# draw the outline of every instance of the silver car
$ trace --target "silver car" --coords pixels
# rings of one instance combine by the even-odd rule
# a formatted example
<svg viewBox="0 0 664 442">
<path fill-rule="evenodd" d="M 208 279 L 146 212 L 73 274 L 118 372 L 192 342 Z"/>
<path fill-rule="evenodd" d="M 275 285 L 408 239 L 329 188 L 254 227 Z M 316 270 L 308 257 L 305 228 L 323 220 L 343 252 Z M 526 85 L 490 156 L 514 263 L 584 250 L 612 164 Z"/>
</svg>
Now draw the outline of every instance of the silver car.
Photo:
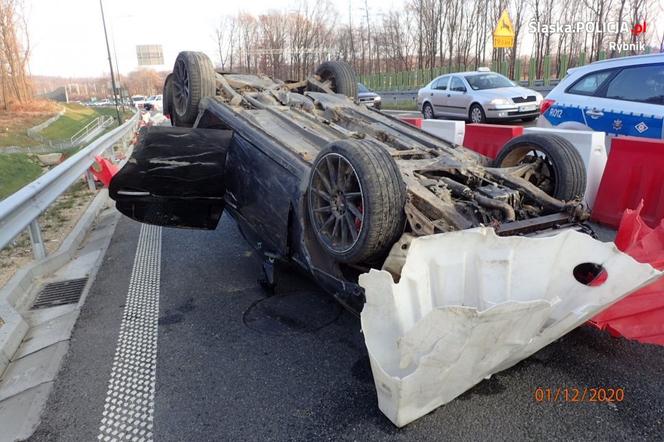
<svg viewBox="0 0 664 442">
<path fill-rule="evenodd" d="M 525 121 L 531 121 L 537 118 L 543 97 L 536 91 L 518 86 L 507 78 L 497 73 L 486 70 L 473 71 L 448 74 L 437 77 L 426 86 L 418 91 L 417 104 L 425 119 L 432 119 L 438 117 L 453 117 L 462 118 L 473 123 L 483 123 L 490 120 L 510 120 L 521 119 Z"/>
</svg>

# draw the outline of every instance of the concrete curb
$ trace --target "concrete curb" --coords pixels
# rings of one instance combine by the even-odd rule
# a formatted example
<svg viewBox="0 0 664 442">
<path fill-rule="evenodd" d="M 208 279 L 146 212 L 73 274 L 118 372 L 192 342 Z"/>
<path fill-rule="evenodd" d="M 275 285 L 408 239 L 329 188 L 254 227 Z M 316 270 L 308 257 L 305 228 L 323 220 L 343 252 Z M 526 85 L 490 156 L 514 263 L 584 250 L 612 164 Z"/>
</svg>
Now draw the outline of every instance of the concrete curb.
<svg viewBox="0 0 664 442">
<path fill-rule="evenodd" d="M 39 282 L 39 278 L 49 274 L 63 266 L 72 259 L 100 212 L 108 202 L 108 189 L 102 189 L 95 197 L 75 226 L 60 246 L 56 252 L 39 261 L 33 262 L 18 271 L 0 291 L 0 377 L 28 331 L 28 326 L 19 312 L 28 308 Z"/>
</svg>

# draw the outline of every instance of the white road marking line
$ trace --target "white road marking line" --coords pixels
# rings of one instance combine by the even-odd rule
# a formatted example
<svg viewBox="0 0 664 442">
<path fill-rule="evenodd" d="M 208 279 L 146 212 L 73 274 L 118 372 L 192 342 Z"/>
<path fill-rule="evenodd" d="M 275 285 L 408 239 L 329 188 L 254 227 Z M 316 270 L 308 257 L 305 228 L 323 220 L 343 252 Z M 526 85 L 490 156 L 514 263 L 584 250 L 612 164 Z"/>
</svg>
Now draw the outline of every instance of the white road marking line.
<svg viewBox="0 0 664 442">
<path fill-rule="evenodd" d="M 153 419 L 157 350 L 160 279 L 161 243 L 161 227 L 142 225 L 140 233 L 118 340 L 98 437 L 102 441 L 153 441 Z"/>
</svg>

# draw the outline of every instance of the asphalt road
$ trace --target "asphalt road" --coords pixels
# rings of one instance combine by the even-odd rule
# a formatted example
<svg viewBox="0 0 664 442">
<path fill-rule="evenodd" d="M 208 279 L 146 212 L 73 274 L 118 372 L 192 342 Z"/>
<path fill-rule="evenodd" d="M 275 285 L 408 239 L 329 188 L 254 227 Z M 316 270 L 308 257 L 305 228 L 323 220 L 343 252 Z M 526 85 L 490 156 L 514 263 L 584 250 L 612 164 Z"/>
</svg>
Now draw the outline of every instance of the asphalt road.
<svg viewBox="0 0 664 442">
<path fill-rule="evenodd" d="M 402 429 L 396 429 L 378 409 L 372 377 L 358 319 L 343 310 L 306 278 L 290 271 L 274 296 L 267 296 L 257 283 L 260 266 L 231 219 L 225 216 L 215 232 L 163 229 L 154 424 L 154 441 L 287 440 L 617 440 L 662 440 L 664 433 L 664 349 L 614 338 L 584 326 L 510 369 L 487 379 L 455 400 Z M 119 223 L 112 242 L 74 331 L 68 356 L 33 441 L 96 441 L 130 276 L 140 225 L 123 217 Z M 537 387 L 566 387 L 623 387 L 625 394 L 623 403 L 538 403 L 533 398 Z"/>
</svg>

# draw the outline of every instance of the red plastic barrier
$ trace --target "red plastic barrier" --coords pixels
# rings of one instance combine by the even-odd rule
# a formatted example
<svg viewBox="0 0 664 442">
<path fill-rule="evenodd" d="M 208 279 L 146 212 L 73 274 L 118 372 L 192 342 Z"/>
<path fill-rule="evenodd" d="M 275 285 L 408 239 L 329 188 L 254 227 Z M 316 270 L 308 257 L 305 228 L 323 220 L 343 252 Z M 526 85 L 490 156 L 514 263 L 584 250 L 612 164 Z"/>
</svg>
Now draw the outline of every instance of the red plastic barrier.
<svg viewBox="0 0 664 442">
<path fill-rule="evenodd" d="M 664 345 L 664 279 L 660 279 L 630 295 L 593 318 L 590 322 L 598 328 L 607 330 L 612 336 L 620 336 L 646 343 Z M 617 247 L 638 261 L 648 263 L 660 270 L 664 270 L 664 219 L 655 230 L 647 226 L 639 215 L 644 206 L 642 200 L 636 210 L 625 210 L 615 241 Z"/>
<path fill-rule="evenodd" d="M 410 118 L 400 117 L 399 119 L 404 122 L 412 125 L 416 127 L 421 129 L 422 125 L 422 118 Z"/>
<path fill-rule="evenodd" d="M 513 138 L 523 134 L 523 127 L 507 125 L 477 124 L 467 124 L 465 127 L 465 135 L 463 145 L 468 148 L 486 156 L 495 159 L 502 148 L 507 142 Z"/>
<path fill-rule="evenodd" d="M 654 228 L 664 217 L 664 141 L 633 137 L 618 137 L 612 139 L 610 152 L 600 185 L 591 216 L 593 220 L 616 227 L 619 223 L 623 212 L 630 207 L 635 207 L 642 199 L 645 203 L 641 216 L 647 224 Z"/>
<path fill-rule="evenodd" d="M 105 158 L 96 155 L 95 159 L 96 163 L 99 167 L 98 171 L 94 164 L 90 167 L 90 171 L 93 175 L 97 181 L 99 181 L 106 187 L 108 187 L 112 178 L 118 171 L 118 167 L 114 164 L 109 161 Z"/>
</svg>

